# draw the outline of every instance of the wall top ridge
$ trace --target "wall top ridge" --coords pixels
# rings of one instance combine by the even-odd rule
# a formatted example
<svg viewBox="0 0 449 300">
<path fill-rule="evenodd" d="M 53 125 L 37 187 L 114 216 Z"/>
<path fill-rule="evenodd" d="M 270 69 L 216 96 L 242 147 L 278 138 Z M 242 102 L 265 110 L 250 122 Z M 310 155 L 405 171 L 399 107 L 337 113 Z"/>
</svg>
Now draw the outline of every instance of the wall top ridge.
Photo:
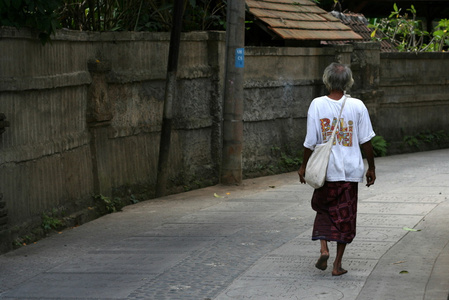
<svg viewBox="0 0 449 300">
<path fill-rule="evenodd" d="M 170 41 L 170 32 L 100 32 L 80 31 L 64 29 L 58 29 L 55 35 L 51 35 L 51 41 L 68 41 L 91 42 L 103 42 L 108 41 L 115 42 L 138 41 Z M 11 39 L 30 39 L 35 40 L 40 43 L 37 32 L 33 30 L 22 28 L 21 30 L 14 27 L 0 26 L 0 40 Z M 181 34 L 181 41 L 193 41 L 212 40 L 225 41 L 225 31 L 198 31 L 196 32 L 187 32 Z"/>
<path fill-rule="evenodd" d="M 324 47 L 320 48 L 316 47 L 255 47 L 251 46 L 249 47 L 245 47 L 245 55 L 264 56 L 305 56 L 328 55 L 334 55 L 335 51 L 335 47 Z"/>
<path fill-rule="evenodd" d="M 449 59 L 449 52 L 397 52 L 381 52 L 380 55 L 381 58 L 390 59 Z"/>
</svg>

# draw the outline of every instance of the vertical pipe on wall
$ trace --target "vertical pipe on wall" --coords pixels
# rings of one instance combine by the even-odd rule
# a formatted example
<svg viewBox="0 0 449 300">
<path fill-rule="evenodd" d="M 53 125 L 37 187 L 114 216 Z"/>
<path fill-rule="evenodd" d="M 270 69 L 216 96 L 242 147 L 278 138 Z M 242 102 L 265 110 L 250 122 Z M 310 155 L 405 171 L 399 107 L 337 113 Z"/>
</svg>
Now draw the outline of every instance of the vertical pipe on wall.
<svg viewBox="0 0 449 300">
<path fill-rule="evenodd" d="M 182 22 L 183 8 L 184 0 L 175 0 L 174 4 L 173 19 L 173 25 L 171 33 L 167 71 L 167 75 L 165 91 L 164 108 L 159 151 L 159 155 L 157 175 L 156 193 L 156 197 L 161 197 L 165 195 L 169 168 L 168 163 L 172 126 L 173 110 L 173 101 L 176 95 L 176 81 L 178 62 Z"/>
</svg>

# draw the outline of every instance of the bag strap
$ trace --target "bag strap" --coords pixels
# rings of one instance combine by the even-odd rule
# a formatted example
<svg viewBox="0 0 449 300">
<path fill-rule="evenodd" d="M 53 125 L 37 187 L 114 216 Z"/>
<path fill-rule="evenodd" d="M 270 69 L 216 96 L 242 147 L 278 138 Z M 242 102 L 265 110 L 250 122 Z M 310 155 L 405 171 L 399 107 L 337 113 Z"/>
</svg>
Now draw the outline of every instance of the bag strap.
<svg viewBox="0 0 449 300">
<path fill-rule="evenodd" d="M 346 95 L 342 96 L 344 97 L 343 103 L 340 111 L 339 116 L 337 120 L 337 122 L 332 133 L 330 141 L 332 142 L 332 146 L 334 141 L 337 129 L 339 126 L 342 113 L 344 107 L 346 102 L 347 97 Z"/>
</svg>

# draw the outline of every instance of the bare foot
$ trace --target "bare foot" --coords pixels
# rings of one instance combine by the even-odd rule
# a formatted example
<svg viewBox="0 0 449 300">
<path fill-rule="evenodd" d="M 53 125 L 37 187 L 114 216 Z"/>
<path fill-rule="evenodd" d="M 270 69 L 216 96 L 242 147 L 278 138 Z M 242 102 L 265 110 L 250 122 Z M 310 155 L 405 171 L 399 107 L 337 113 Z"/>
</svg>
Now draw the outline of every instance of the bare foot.
<svg viewBox="0 0 449 300">
<path fill-rule="evenodd" d="M 326 270 L 327 268 L 327 261 L 329 258 L 329 253 L 323 252 L 315 265 L 316 267 L 317 268 L 321 270 Z"/>
<path fill-rule="evenodd" d="M 344 269 L 341 267 L 338 268 L 333 270 L 332 272 L 332 276 L 339 276 L 347 273 L 348 271 Z"/>
</svg>

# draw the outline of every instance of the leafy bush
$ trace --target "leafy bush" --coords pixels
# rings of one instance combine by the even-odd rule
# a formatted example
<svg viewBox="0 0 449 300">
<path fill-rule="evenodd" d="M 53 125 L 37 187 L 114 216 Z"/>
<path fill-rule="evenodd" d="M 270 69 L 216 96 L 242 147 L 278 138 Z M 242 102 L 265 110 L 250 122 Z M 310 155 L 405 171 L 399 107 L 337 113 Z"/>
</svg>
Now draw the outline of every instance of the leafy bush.
<svg viewBox="0 0 449 300">
<path fill-rule="evenodd" d="M 385 139 L 381 136 L 375 136 L 371 141 L 373 148 L 375 157 L 382 157 L 387 155 L 387 152 L 388 144 Z"/>
<path fill-rule="evenodd" d="M 117 197 L 113 198 L 105 196 L 100 194 L 101 195 L 95 195 L 94 198 L 97 201 L 99 210 L 107 214 L 108 214 L 120 211 L 125 205 L 120 198 Z"/>
<path fill-rule="evenodd" d="M 302 163 L 303 153 L 302 149 L 295 152 L 291 146 L 286 146 L 283 152 L 280 147 L 272 146 L 271 149 L 271 155 L 277 158 L 277 162 L 276 165 L 272 166 L 275 172 L 286 172 L 293 171 L 298 169 Z"/>
<path fill-rule="evenodd" d="M 0 26 L 24 27 L 38 30 L 39 36 L 43 43 L 48 41 L 57 28 L 61 27 L 69 29 L 87 31 L 170 31 L 172 24 L 172 13 L 174 4 L 174 0 L 100 0 L 96 1 L 76 0 L 0 0 Z M 191 0 L 185 1 L 183 21 L 183 31 L 206 30 L 224 30 L 226 21 L 226 0 Z"/>
<path fill-rule="evenodd" d="M 449 47 L 449 31 L 448 33 L 449 25 L 449 19 L 443 19 L 439 21 L 439 22 L 435 29 L 436 29 L 433 33 L 433 38 L 429 44 L 428 43 L 427 48 L 426 50 L 431 51 L 442 51 L 446 48 Z"/>
<path fill-rule="evenodd" d="M 377 41 L 382 40 L 375 35 L 378 30 L 384 33 L 386 37 L 381 39 L 390 40 L 390 43 L 396 46 L 397 50 L 408 52 L 439 51 L 444 51 L 449 45 L 449 35 L 448 31 L 449 27 L 449 20 L 445 19 L 440 20 L 438 24 L 434 29 L 432 34 L 424 30 L 421 20 L 417 19 L 417 11 L 413 5 L 408 9 L 406 13 L 402 14 L 400 8 L 394 3 L 393 10 L 388 18 L 376 19 L 371 20 L 372 24 L 368 26 L 374 29 L 371 35 L 372 39 Z"/>
<path fill-rule="evenodd" d="M 53 229 L 57 229 L 63 226 L 63 222 L 60 220 L 52 216 L 50 216 L 45 213 L 43 213 L 42 216 L 42 221 L 41 225 L 43 229 L 47 232 Z"/>
<path fill-rule="evenodd" d="M 433 132 L 429 131 L 424 131 L 412 136 L 406 135 L 403 138 L 402 145 L 407 146 L 414 147 L 419 149 L 423 144 L 434 145 L 440 145 L 448 142 L 449 140 L 449 134 L 445 132 L 447 131 L 441 130 Z"/>
<path fill-rule="evenodd" d="M 170 31 L 172 22 L 173 1 L 161 0 L 105 0 L 97 2 L 93 1 L 75 0 L 63 0 L 63 4 L 58 10 L 62 26 L 66 28 L 78 30 L 107 31 L 125 30 L 130 31 Z M 223 29 L 226 11 L 226 2 L 223 0 L 191 0 L 185 1 L 183 23 L 184 31 L 201 30 L 210 30 Z"/>
<path fill-rule="evenodd" d="M 39 38 L 44 43 L 48 41 L 50 37 L 50 35 L 54 33 L 59 24 L 57 17 L 56 11 L 61 4 L 63 0 L 0 0 L 0 26 L 10 26 L 18 28 L 25 27 L 35 29 L 39 32 Z"/>
</svg>

